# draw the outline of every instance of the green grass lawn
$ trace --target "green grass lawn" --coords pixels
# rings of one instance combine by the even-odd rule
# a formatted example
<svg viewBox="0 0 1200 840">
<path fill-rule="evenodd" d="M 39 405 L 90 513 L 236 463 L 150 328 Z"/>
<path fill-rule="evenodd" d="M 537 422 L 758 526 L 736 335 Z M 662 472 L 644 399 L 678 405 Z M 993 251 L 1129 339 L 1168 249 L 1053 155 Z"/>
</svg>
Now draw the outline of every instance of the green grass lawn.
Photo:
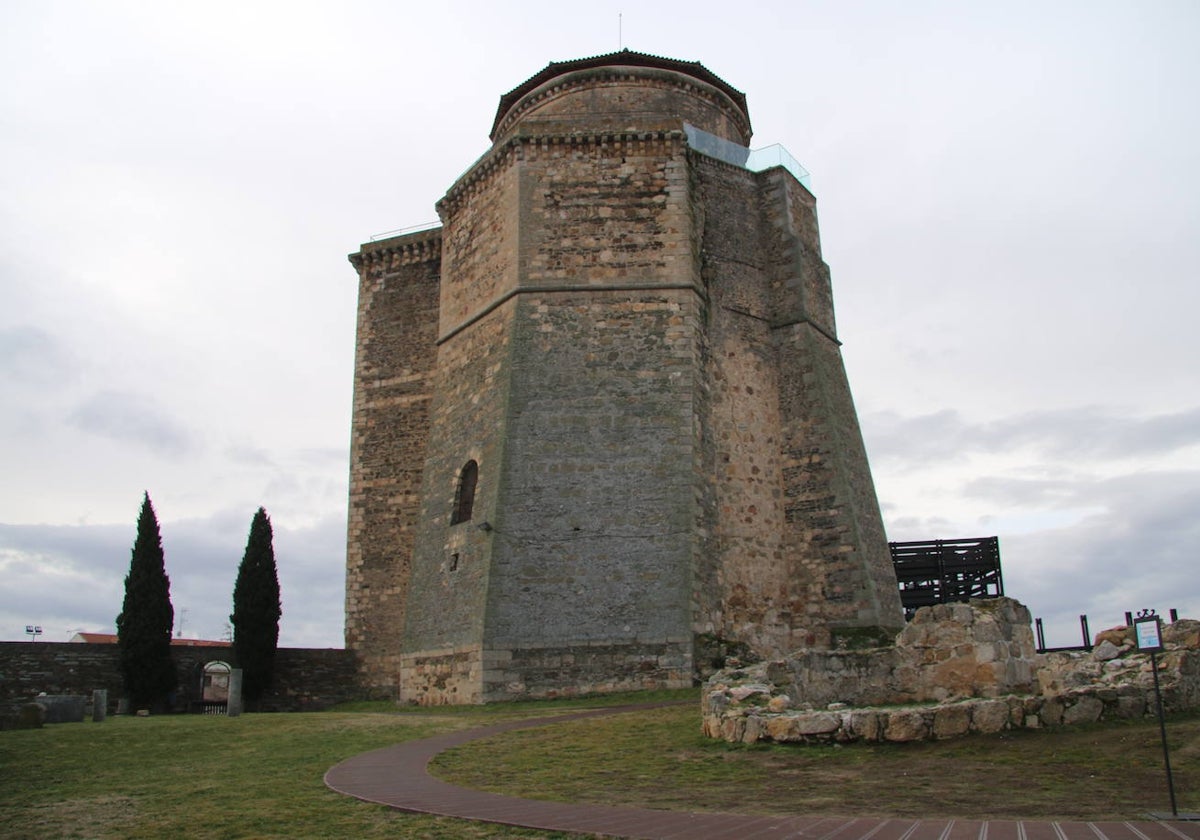
<svg viewBox="0 0 1200 840">
<path fill-rule="evenodd" d="M 685 705 L 514 732 L 445 754 L 436 764 L 443 778 L 508 793 L 580 801 L 626 802 L 654 807 L 748 812 L 918 816 L 1135 818 L 1168 807 L 1157 728 L 1154 721 L 964 739 L 947 743 L 833 748 L 731 746 L 699 737 L 697 693 L 684 691 Z M 55 725 L 38 730 L 0 732 L 0 836 L 17 838 L 306 837 L 540 838 L 562 836 L 398 813 L 333 793 L 321 782 L 326 769 L 348 756 L 396 742 L 515 717 L 548 715 L 581 707 L 665 698 L 640 695 L 609 699 L 415 711 L 366 703 L 325 713 L 244 715 L 233 719 L 205 716 L 117 717 L 104 722 Z M 1180 809 L 1200 810 L 1200 714 L 1169 721 Z"/>
<path fill-rule="evenodd" d="M 1141 819 L 1150 811 L 1170 811 L 1157 720 L 972 736 L 949 741 L 837 746 L 730 745 L 700 736 L 696 708 L 689 705 L 579 721 L 542 729 L 515 731 L 446 752 L 434 760 L 434 774 L 460 784 L 506 794 L 568 801 L 619 802 L 653 808 L 775 814 L 997 819 Z M 1179 810 L 1200 811 L 1200 713 L 1170 719 L 1168 731 Z"/>
<path fill-rule="evenodd" d="M 97 725 L 90 722 L 49 726 L 41 730 L 0 732 L 0 837 L 11 838 L 385 838 L 408 837 L 449 838 L 546 837 L 550 835 L 400 813 L 337 794 L 324 787 L 323 774 L 335 763 L 357 753 L 402 741 L 491 721 L 492 714 L 428 715 L 330 712 L 311 714 L 261 714 L 230 718 L 206 716 L 115 717 Z"/>
</svg>

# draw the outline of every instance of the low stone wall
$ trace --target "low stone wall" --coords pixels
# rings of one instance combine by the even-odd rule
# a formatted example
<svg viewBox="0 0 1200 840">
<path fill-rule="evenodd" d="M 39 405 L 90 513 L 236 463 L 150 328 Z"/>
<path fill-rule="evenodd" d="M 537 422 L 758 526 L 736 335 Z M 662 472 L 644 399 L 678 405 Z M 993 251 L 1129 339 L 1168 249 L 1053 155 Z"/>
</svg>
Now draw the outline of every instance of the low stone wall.
<svg viewBox="0 0 1200 840">
<path fill-rule="evenodd" d="M 861 650 L 811 650 L 761 665 L 768 683 L 784 687 L 794 705 L 823 706 L 834 701 L 856 706 L 939 701 L 955 698 L 990 697 L 1033 692 L 1035 649 L 1029 610 L 1013 599 L 1000 598 L 922 608 L 896 637 L 894 646 Z"/>
<path fill-rule="evenodd" d="M 1155 699 L 1150 656 L 1136 652 L 1129 629 L 1120 628 L 1100 634 L 1094 651 L 1035 655 L 1027 609 L 1009 598 L 924 608 L 898 636 L 894 647 L 865 651 L 805 652 L 789 659 L 720 672 L 708 681 L 702 699 L 703 733 L 732 742 L 843 743 L 853 741 L 897 742 L 955 737 L 967 734 L 1141 717 L 1154 712 Z M 1200 621 L 1181 620 L 1164 628 L 1165 652 L 1157 656 L 1164 708 L 1169 711 L 1200 708 Z"/>
<path fill-rule="evenodd" d="M 17 717 L 21 706 L 35 700 L 38 695 L 83 695 L 90 697 L 94 689 L 108 690 L 109 714 L 113 713 L 121 693 L 117 645 L 40 642 L 0 642 L 0 729 L 10 725 Z"/>
<path fill-rule="evenodd" d="M 86 695 L 89 716 L 92 692 L 96 689 L 107 690 L 108 714 L 114 714 L 123 692 L 117 645 L 43 642 L 0 642 L 0 728 L 16 718 L 22 705 L 35 700 L 38 695 Z M 338 649 L 305 649 L 281 648 L 277 651 L 274 687 L 262 700 L 259 708 L 264 711 L 299 711 L 323 709 L 340 702 L 362 698 L 364 694 L 357 677 L 357 661 L 353 651 Z M 206 662 L 221 660 L 237 666 L 231 647 L 202 647 L 172 646 L 171 651 L 179 681 L 173 704 L 174 710 L 185 711 L 200 699 L 201 676 Z"/>
<path fill-rule="evenodd" d="M 854 708 L 835 703 L 825 710 L 771 710 L 768 686 L 741 701 L 727 702 L 725 692 L 712 692 L 705 699 L 703 730 L 708 737 L 747 743 L 762 741 L 805 743 L 844 743 L 853 741 L 894 742 L 947 739 L 973 733 L 991 734 L 1009 729 L 1042 727 L 1141 717 L 1154 711 L 1154 691 L 1126 685 L 1115 689 L 1077 689 L 1056 697 L 1012 696 L 989 699 L 979 698 L 935 704 Z M 1200 657 L 1193 652 L 1189 660 L 1200 665 Z M 756 699 L 767 701 L 765 706 L 756 706 Z"/>
</svg>

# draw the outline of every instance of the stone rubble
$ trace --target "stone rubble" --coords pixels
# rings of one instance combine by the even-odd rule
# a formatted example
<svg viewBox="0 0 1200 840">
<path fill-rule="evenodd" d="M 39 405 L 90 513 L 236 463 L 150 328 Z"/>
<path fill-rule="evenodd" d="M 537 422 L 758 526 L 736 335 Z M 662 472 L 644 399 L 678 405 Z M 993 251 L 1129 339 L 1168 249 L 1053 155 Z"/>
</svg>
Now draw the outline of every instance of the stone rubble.
<svg viewBox="0 0 1200 840">
<path fill-rule="evenodd" d="M 940 740 L 978 733 L 1136 718 L 1156 713 L 1150 655 L 1136 651 L 1130 628 L 1118 627 L 1098 633 L 1092 650 L 1035 654 L 1029 610 L 1013 599 L 999 598 L 922 608 L 890 647 L 859 651 L 804 651 L 786 658 L 718 672 L 707 683 L 701 700 L 704 735 L 732 742 L 829 743 Z M 1157 658 L 1164 708 L 1167 712 L 1200 708 L 1200 621 L 1183 619 L 1163 627 L 1164 650 Z"/>
</svg>

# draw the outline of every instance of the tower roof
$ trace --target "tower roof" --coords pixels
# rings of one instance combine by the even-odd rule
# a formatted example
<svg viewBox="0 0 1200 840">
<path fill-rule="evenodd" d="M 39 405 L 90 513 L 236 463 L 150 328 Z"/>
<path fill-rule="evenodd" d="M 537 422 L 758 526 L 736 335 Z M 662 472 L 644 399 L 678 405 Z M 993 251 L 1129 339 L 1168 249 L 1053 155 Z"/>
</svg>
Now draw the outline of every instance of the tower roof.
<svg viewBox="0 0 1200 840">
<path fill-rule="evenodd" d="M 698 61 L 690 62 L 623 49 L 617 52 L 561 62 L 551 62 L 542 70 L 501 97 L 490 135 L 494 140 L 502 122 L 509 111 L 529 93 L 551 79 L 572 72 L 612 66 L 624 66 L 641 67 L 672 71 L 690 76 L 720 90 L 737 106 L 748 121 L 748 113 L 745 95 L 706 68 Z"/>
</svg>

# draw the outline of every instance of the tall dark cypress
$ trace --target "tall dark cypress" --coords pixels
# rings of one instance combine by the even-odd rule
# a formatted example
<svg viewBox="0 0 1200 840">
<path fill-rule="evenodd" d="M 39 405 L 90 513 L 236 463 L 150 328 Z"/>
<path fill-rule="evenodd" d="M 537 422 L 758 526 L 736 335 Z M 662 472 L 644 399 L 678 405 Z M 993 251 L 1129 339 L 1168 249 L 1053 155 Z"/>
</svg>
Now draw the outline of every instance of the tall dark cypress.
<svg viewBox="0 0 1200 840">
<path fill-rule="evenodd" d="M 125 580 L 125 591 L 122 610 L 116 619 L 120 662 L 126 693 L 134 709 L 161 707 L 177 684 L 176 672 L 170 653 L 173 613 L 158 522 L 147 492 L 138 519 L 136 540 L 133 547 L 129 572 Z"/>
<path fill-rule="evenodd" d="M 247 546 L 238 573 L 233 595 L 233 612 L 230 618 L 233 628 L 233 647 L 237 662 L 243 673 L 243 697 L 250 702 L 258 701 L 271 684 L 278 638 L 281 613 L 280 591 L 274 554 L 272 527 L 265 509 L 260 507 L 252 520 Z"/>
</svg>

